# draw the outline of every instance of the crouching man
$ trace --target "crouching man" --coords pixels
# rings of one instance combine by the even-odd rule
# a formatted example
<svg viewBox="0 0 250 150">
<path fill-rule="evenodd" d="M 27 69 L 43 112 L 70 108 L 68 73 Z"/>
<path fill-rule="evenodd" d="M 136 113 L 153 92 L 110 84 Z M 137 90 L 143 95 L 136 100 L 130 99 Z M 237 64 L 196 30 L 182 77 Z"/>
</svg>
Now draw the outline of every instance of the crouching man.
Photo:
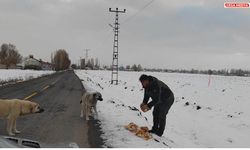
<svg viewBox="0 0 250 150">
<path fill-rule="evenodd" d="M 144 97 L 143 102 L 140 106 L 142 111 L 146 112 L 152 108 L 153 107 L 154 107 L 153 114 L 153 126 L 151 130 L 149 132 L 155 134 L 159 136 L 162 136 L 164 132 L 166 123 L 166 116 L 170 108 L 174 102 L 174 94 L 166 84 L 154 77 L 143 74 L 144 75 L 141 75 L 139 79 L 144 89 Z M 148 103 L 149 99 L 151 97 L 152 101 Z"/>
</svg>

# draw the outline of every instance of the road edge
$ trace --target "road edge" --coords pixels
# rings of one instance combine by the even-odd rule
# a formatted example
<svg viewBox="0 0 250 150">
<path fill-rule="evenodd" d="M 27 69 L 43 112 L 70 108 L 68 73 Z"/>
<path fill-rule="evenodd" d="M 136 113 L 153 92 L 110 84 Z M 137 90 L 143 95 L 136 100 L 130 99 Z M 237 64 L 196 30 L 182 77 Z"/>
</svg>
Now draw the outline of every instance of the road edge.
<svg viewBox="0 0 250 150">
<path fill-rule="evenodd" d="M 102 130 L 101 129 L 101 121 L 99 120 L 89 120 L 88 123 L 88 142 L 91 148 L 101 148 L 105 147 L 105 142 L 103 138 L 100 136 L 104 134 Z M 74 74 L 78 79 L 81 84 L 82 90 L 82 94 L 86 91 L 83 84 L 81 80 L 76 74 L 74 70 L 73 69 Z"/>
</svg>

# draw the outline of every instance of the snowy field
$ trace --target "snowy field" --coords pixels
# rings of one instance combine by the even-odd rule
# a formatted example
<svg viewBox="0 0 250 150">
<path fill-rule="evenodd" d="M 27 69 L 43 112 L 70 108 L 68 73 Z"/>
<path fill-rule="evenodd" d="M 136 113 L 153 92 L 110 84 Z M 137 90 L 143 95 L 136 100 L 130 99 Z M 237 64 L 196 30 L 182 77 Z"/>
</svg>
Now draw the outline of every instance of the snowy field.
<svg viewBox="0 0 250 150">
<path fill-rule="evenodd" d="M 44 71 L 28 70 L 11 69 L 0 69 L 0 87 L 2 83 L 3 84 L 10 82 L 21 81 L 29 80 L 33 78 L 35 78 L 48 74 L 54 73 L 54 71 Z"/>
<path fill-rule="evenodd" d="M 162 138 L 158 138 L 160 143 L 153 140 L 145 141 L 135 136 L 123 127 L 132 121 L 138 125 L 151 127 L 152 123 L 152 110 L 141 115 L 138 111 L 134 111 L 133 107 L 139 108 L 139 106 L 142 101 L 144 92 L 137 78 L 144 72 L 120 72 L 119 77 L 120 82 L 119 85 L 110 85 L 111 71 L 81 71 L 77 70 L 76 73 L 83 80 L 83 84 L 86 88 L 100 91 L 103 95 L 104 101 L 98 103 L 97 107 L 99 114 L 99 119 L 102 124 L 101 126 L 104 133 L 103 137 L 106 141 L 106 146 L 115 147 L 167 147 L 162 143 L 165 142 L 170 147 L 177 147 L 181 148 L 192 147 L 250 147 L 250 78 L 236 77 L 212 76 L 211 85 L 208 87 L 208 75 L 202 75 L 183 74 L 173 73 L 164 73 L 146 72 L 146 74 L 152 75 L 165 82 L 171 88 L 175 95 L 175 101 L 167 116 L 167 124 L 166 129 Z M 148 121 L 144 118 L 146 117 Z"/>
</svg>

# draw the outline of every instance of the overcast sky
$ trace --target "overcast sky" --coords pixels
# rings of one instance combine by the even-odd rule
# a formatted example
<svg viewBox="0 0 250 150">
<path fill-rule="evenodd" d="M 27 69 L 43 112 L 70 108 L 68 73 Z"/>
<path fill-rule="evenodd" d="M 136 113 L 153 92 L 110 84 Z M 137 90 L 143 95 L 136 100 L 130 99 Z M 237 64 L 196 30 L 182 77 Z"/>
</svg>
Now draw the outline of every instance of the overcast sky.
<svg viewBox="0 0 250 150">
<path fill-rule="evenodd" d="M 112 29 L 107 25 L 114 22 L 114 13 L 107 12 L 109 7 L 128 10 L 125 14 L 120 14 L 119 18 L 121 23 L 119 35 L 119 64 L 124 65 L 140 64 L 144 67 L 175 68 L 181 68 L 188 69 L 192 68 L 201 69 L 210 69 L 237 68 L 250 69 L 250 8 L 246 9 L 225 9 L 223 6 L 225 0 L 156 0 L 143 10 L 138 13 L 139 10 L 152 0 L 0 0 L 0 44 L 5 43 L 12 43 L 16 45 L 22 55 L 25 56 L 32 54 L 37 58 L 50 61 L 51 52 L 61 48 L 66 49 L 73 63 L 85 56 L 84 49 L 92 49 L 89 53 L 90 57 L 99 57 L 101 64 L 110 65 L 112 61 L 113 35 Z M 131 18 L 135 13 L 137 15 Z"/>
</svg>

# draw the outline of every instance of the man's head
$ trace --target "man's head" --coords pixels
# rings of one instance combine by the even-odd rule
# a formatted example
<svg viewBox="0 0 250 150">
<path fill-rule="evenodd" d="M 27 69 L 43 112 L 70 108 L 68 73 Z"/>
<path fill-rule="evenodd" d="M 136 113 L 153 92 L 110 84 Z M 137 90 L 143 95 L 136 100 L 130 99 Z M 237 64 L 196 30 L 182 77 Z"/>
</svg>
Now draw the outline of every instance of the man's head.
<svg viewBox="0 0 250 150">
<path fill-rule="evenodd" d="M 148 76 L 144 74 L 142 74 L 139 79 L 141 83 L 143 88 L 147 88 L 149 85 L 149 76 Z"/>
</svg>

